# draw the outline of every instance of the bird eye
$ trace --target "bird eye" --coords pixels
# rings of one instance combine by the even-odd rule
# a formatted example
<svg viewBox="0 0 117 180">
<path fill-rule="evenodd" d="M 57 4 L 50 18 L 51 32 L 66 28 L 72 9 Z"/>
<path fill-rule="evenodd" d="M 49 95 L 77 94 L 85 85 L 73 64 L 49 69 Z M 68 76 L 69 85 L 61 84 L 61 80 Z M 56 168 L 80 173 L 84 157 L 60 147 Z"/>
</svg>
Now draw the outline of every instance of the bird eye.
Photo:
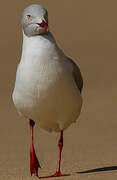
<svg viewBox="0 0 117 180">
<path fill-rule="evenodd" d="M 29 14 L 27 15 L 26 15 L 28 19 L 32 16 Z"/>
</svg>

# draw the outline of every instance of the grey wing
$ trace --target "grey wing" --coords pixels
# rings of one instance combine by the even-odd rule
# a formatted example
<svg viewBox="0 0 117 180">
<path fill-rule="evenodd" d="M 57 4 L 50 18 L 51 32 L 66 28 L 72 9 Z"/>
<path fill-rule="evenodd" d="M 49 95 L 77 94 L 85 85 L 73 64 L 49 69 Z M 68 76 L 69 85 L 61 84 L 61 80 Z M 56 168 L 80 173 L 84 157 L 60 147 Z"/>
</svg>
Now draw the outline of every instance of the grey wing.
<svg viewBox="0 0 117 180">
<path fill-rule="evenodd" d="M 83 87 L 83 78 L 80 70 L 78 66 L 71 58 L 67 57 L 67 59 L 69 62 L 72 69 L 72 72 L 74 80 L 77 86 L 80 91 L 81 94 Z"/>
</svg>

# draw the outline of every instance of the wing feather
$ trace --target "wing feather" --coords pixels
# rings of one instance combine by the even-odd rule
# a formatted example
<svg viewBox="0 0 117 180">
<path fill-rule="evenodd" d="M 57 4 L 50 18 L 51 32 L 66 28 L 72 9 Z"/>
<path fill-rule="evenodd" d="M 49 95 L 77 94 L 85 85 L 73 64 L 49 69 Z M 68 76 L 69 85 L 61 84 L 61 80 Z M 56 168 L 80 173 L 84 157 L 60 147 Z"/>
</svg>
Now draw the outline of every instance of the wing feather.
<svg viewBox="0 0 117 180">
<path fill-rule="evenodd" d="M 67 57 L 67 59 L 69 62 L 71 66 L 72 70 L 73 77 L 75 82 L 77 86 L 80 91 L 81 94 L 83 87 L 83 78 L 79 67 L 78 66 L 71 58 Z"/>
</svg>

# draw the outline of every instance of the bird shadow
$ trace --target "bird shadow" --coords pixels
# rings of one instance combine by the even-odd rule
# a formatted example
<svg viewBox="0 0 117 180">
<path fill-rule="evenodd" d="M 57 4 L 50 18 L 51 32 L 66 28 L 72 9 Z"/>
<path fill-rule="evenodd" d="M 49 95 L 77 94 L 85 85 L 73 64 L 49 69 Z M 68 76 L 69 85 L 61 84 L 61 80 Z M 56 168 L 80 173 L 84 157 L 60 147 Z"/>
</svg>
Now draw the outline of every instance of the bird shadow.
<svg viewBox="0 0 117 180">
<path fill-rule="evenodd" d="M 102 172 L 109 171 L 113 171 L 117 170 L 117 166 L 108 166 L 104 167 L 98 168 L 86 170 L 84 171 L 77 172 L 75 173 L 82 174 L 86 174 L 91 173 Z"/>
<path fill-rule="evenodd" d="M 68 174 L 64 175 L 62 176 L 69 176 L 75 174 L 86 174 L 100 172 L 113 171 L 117 170 L 117 166 L 105 166 L 107 167 L 96 168 L 82 171 L 71 173 L 67 175 Z M 41 179 L 46 178 L 54 178 L 52 177 L 56 178 L 57 177 L 51 176 L 45 176 L 41 177 L 37 176 L 37 178 Z M 61 175 L 60 177 L 62 177 Z"/>
</svg>

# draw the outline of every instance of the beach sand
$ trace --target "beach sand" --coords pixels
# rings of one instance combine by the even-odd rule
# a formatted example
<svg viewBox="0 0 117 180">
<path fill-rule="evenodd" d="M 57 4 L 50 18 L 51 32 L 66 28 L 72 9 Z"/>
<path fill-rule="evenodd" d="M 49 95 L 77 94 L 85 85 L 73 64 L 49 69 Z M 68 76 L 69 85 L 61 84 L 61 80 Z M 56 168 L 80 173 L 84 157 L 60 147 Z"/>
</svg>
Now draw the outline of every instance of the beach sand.
<svg viewBox="0 0 117 180">
<path fill-rule="evenodd" d="M 36 177 L 30 177 L 29 168 L 29 154 L 30 138 L 28 121 L 21 117 L 19 117 L 13 104 L 11 96 L 13 89 L 15 78 L 15 73 L 18 62 L 20 58 L 21 52 L 22 35 L 20 23 L 20 17 L 23 10 L 28 4 L 35 3 L 39 3 L 45 6 L 49 12 L 49 17 L 50 27 L 57 41 L 57 42 L 67 55 L 72 57 L 80 66 L 84 79 L 83 99 L 84 99 L 82 111 L 80 117 L 77 122 L 69 127 L 64 133 L 64 145 L 62 157 L 62 173 L 71 173 L 72 175 L 68 177 L 55 178 L 57 179 L 70 180 L 116 180 L 117 178 L 117 49 L 117 10 L 116 12 L 117 2 L 113 0 L 112 1 L 106 0 L 100 1 L 88 0 L 90 1 L 66 0 L 59 1 L 51 0 L 43 0 L 31 2 L 33 1 L 9 1 L 6 6 L 6 2 L 2 2 L 2 6 L 0 8 L 1 31 L 0 36 L 1 61 L 0 70 L 1 74 L 0 79 L 1 86 L 0 87 L 0 156 L 0 180 L 28 180 L 39 179 Z M 38 127 L 38 124 L 35 128 L 35 148 L 42 168 L 39 171 L 39 176 L 43 176 L 50 175 L 56 171 L 58 156 L 57 142 L 59 138 L 59 134 L 46 132 Z"/>
</svg>

